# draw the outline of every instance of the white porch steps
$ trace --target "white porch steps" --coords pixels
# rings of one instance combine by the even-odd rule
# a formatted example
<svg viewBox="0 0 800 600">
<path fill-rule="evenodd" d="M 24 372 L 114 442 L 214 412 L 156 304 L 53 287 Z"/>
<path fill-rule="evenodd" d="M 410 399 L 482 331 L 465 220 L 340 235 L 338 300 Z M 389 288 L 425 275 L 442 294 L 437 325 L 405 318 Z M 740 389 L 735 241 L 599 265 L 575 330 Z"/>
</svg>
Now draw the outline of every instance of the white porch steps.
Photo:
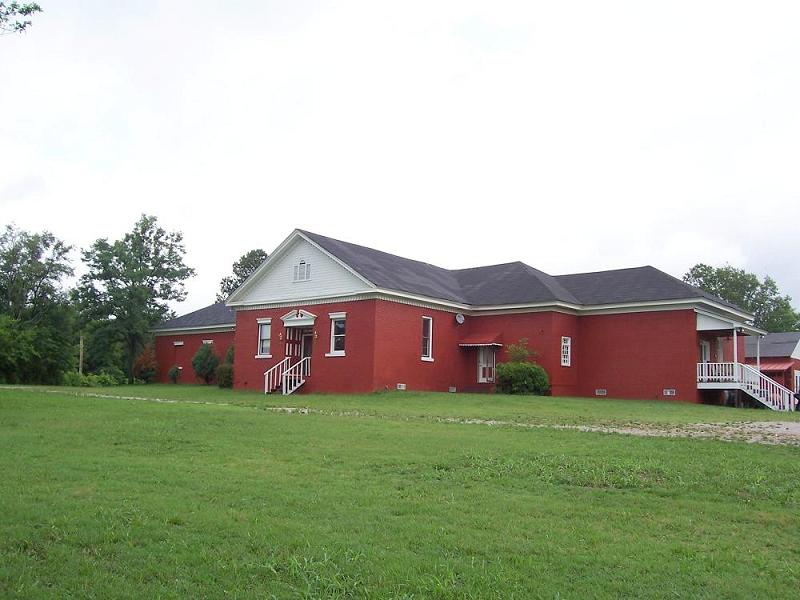
<svg viewBox="0 0 800 600">
<path fill-rule="evenodd" d="M 279 389 L 283 395 L 290 395 L 306 383 L 306 376 L 310 375 L 310 357 L 306 357 L 291 365 L 291 357 L 287 357 L 264 373 L 264 390 L 265 394 L 273 393 Z"/>
<path fill-rule="evenodd" d="M 792 391 L 771 379 L 752 366 L 736 362 L 723 362 L 717 363 L 705 362 L 697 364 L 697 384 L 699 389 L 736 389 L 741 390 L 764 405 L 773 410 L 780 411 L 790 411 L 794 410 L 795 400 Z"/>
</svg>

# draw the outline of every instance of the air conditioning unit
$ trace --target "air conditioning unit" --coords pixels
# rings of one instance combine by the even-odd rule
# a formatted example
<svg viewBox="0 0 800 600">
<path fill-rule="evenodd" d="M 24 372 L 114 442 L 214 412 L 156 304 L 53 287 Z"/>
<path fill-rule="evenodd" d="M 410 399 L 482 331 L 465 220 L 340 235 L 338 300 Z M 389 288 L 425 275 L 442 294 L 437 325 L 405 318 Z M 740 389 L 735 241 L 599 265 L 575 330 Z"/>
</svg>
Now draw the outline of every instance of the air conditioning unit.
<svg viewBox="0 0 800 600">
<path fill-rule="evenodd" d="M 406 390 L 406 384 L 404 383 L 397 383 L 396 385 L 396 389 L 402 391 Z"/>
</svg>

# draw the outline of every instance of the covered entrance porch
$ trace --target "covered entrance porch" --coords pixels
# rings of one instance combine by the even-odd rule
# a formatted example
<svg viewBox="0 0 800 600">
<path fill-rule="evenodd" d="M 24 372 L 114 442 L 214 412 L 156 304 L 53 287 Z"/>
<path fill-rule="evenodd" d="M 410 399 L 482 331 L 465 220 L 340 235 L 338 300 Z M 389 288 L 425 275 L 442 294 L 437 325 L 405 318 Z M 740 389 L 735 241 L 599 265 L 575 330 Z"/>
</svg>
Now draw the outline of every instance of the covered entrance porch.
<svg viewBox="0 0 800 600">
<path fill-rule="evenodd" d="M 283 324 L 283 331 L 279 333 L 279 341 L 284 342 L 284 359 L 272 367 L 264 373 L 264 385 L 265 393 L 271 393 L 280 389 L 282 394 L 286 395 L 291 394 L 306 383 L 307 378 L 311 376 L 311 365 L 314 343 L 317 336 L 314 326 L 317 315 L 301 309 L 296 309 L 280 317 Z"/>
<path fill-rule="evenodd" d="M 719 316 L 697 311 L 698 348 L 697 381 L 697 389 L 724 390 L 742 392 L 772 410 L 791 411 L 795 409 L 795 401 L 792 391 L 779 384 L 761 372 L 760 349 L 760 340 L 766 332 L 746 323 L 725 320 Z M 743 336 L 757 336 L 757 357 L 755 366 L 745 364 Z"/>
</svg>

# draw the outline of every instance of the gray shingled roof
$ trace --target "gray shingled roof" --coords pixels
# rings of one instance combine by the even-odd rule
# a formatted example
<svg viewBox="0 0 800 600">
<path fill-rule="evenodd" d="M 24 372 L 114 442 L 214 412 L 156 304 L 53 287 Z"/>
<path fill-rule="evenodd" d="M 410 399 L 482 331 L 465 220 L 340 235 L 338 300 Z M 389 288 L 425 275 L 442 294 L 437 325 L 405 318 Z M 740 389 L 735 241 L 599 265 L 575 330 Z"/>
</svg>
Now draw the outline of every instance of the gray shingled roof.
<svg viewBox="0 0 800 600">
<path fill-rule="evenodd" d="M 768 334 L 761 340 L 760 349 L 760 353 L 761 357 L 768 358 L 789 357 L 796 348 L 800 339 L 800 332 L 784 332 L 780 333 L 772 333 Z M 746 354 L 747 357 L 756 357 L 757 339 L 749 336 L 745 338 Z"/>
<path fill-rule="evenodd" d="M 196 328 L 218 326 L 235 326 L 235 312 L 223 303 L 214 304 L 181 316 L 160 323 L 153 327 L 154 331 L 169 329 L 181 329 Z"/>
<path fill-rule="evenodd" d="M 645 302 L 649 301 L 689 299 L 701 297 L 717 302 L 734 309 L 744 310 L 736 306 L 651 266 L 556 276 L 556 279 L 574 294 L 582 304 L 591 305 L 612 304 L 626 302 Z"/>
<path fill-rule="evenodd" d="M 736 309 L 740 309 L 651 266 L 571 275 L 552 276 L 519 262 L 457 270 L 450 270 L 302 230 L 303 234 L 378 287 L 476 306 L 552 302 L 557 301 L 582 305 L 597 305 L 630 302 L 706 298 Z"/>
</svg>

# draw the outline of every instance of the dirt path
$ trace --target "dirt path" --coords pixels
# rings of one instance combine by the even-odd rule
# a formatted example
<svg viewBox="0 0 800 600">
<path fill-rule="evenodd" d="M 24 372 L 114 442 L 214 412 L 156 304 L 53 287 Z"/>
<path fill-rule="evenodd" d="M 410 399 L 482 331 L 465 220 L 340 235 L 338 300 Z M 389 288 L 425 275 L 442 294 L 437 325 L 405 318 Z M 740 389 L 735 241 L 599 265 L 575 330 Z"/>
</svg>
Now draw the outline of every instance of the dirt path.
<svg viewBox="0 0 800 600">
<path fill-rule="evenodd" d="M 655 423 L 632 426 L 600 425 L 580 425 L 549 423 L 529 423 L 514 421 L 461 418 L 432 417 L 419 419 L 453 424 L 529 428 L 541 428 L 654 437 L 696 438 L 775 445 L 800 446 L 800 421 L 761 421 L 721 423 L 663 424 Z M 193 404 L 236 407 L 299 415 L 317 414 L 321 415 L 372 418 L 376 415 L 352 411 L 326 410 L 306 407 L 248 406 L 222 402 L 183 400 L 135 396 L 122 396 L 110 394 L 53 390 L 37 390 L 20 386 L 0 386 L 0 389 L 11 389 L 21 391 L 42 392 L 80 397 L 176 404 Z"/>
</svg>

